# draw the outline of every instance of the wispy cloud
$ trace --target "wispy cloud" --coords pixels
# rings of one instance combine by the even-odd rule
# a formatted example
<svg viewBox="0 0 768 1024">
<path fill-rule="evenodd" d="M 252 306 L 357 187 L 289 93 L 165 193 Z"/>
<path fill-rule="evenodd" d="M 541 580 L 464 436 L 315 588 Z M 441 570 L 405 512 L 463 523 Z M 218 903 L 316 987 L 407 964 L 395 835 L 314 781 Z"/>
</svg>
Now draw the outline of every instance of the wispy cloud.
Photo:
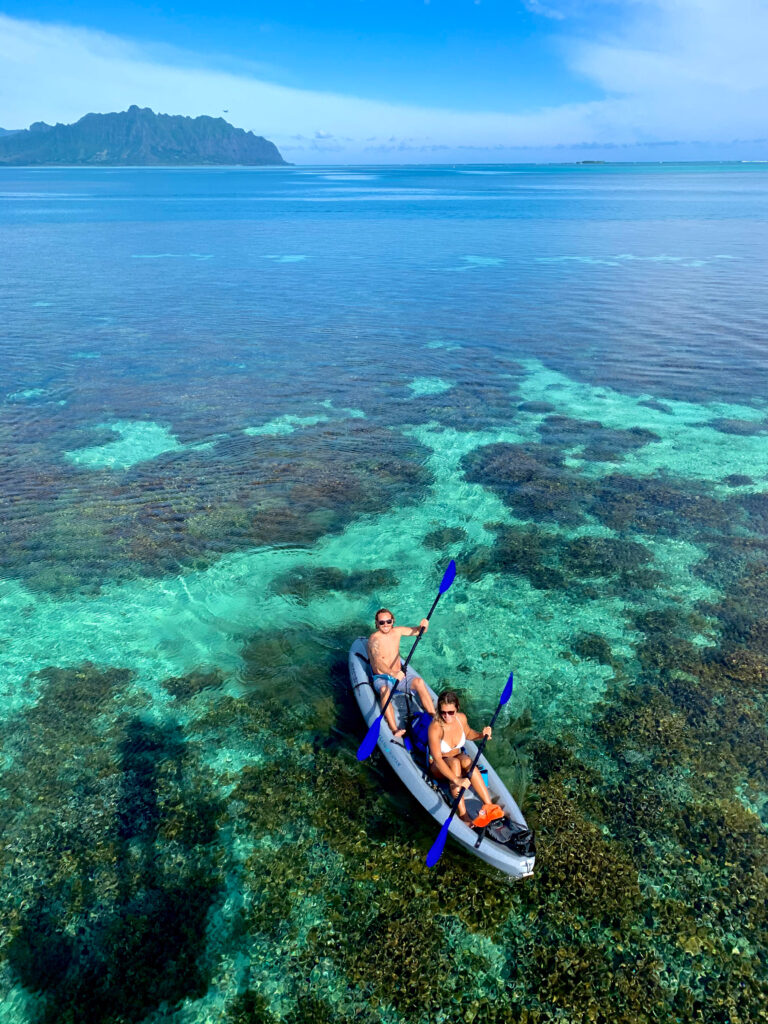
<svg viewBox="0 0 768 1024">
<path fill-rule="evenodd" d="M 475 113 L 380 102 L 277 85 L 239 67 L 237 73 L 210 67 L 203 56 L 155 50 L 93 30 L 0 17 L 0 108 L 5 128 L 23 127 L 35 120 L 72 122 L 90 110 L 122 110 L 134 103 L 168 113 L 225 115 L 230 122 L 273 139 L 288 157 L 320 159 L 325 152 L 335 160 L 370 160 L 373 154 L 426 159 L 505 159 L 525 150 L 558 152 L 561 147 L 623 148 L 652 147 L 667 143 L 731 147 L 734 140 L 764 139 L 768 91 L 768 6 L 764 0 L 643 0 L 627 6 L 632 19 L 610 37 L 585 39 L 564 34 L 569 21 L 556 23 L 565 57 L 572 69 L 600 86 L 605 98 L 586 103 L 561 103 L 525 114 Z M 541 12 L 552 18 L 548 3 Z"/>
<path fill-rule="evenodd" d="M 558 9 L 549 4 L 542 3 L 541 0 L 523 0 L 524 6 L 533 13 L 556 20 L 564 20 L 565 14 Z"/>
<path fill-rule="evenodd" d="M 635 5 L 633 22 L 621 36 L 608 41 L 576 43 L 569 52 L 572 66 L 603 88 L 608 99 L 596 105 L 597 116 L 605 118 L 603 131 L 615 132 L 616 141 L 625 141 L 631 132 L 637 141 L 651 137 L 726 140 L 764 135 L 765 111 L 768 107 L 768 4 L 760 0 L 657 0 Z M 624 139 L 616 129 L 618 124 L 624 125 Z"/>
</svg>

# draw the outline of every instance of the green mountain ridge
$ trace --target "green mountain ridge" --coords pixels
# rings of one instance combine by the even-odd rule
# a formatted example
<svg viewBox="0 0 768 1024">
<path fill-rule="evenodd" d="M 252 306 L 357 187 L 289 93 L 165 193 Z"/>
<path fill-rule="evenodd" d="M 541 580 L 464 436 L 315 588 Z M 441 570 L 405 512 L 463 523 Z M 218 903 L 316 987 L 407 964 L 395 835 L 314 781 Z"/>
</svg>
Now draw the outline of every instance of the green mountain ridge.
<svg viewBox="0 0 768 1024">
<path fill-rule="evenodd" d="M 178 115 L 156 114 L 150 109 L 133 105 L 127 111 L 103 114 L 89 113 L 73 124 L 52 126 L 38 121 L 25 130 L 0 133 L 0 165 L 71 165 L 136 166 L 210 165 L 245 165 L 250 166 L 287 165 L 275 145 L 267 139 L 233 126 L 223 119 L 203 115 L 195 118 Z"/>
</svg>

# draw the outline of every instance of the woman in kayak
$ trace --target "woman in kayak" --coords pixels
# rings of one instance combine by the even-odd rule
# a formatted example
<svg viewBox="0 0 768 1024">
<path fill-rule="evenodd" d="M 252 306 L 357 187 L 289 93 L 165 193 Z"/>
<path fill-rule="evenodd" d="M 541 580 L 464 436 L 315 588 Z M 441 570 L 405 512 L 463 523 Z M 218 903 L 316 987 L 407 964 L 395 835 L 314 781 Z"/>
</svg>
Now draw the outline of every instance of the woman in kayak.
<svg viewBox="0 0 768 1024">
<path fill-rule="evenodd" d="M 474 819 L 469 819 L 463 796 L 457 808 L 461 820 L 476 827 L 483 827 L 491 821 L 504 816 L 502 809 L 492 801 L 479 769 L 475 768 L 470 779 L 464 776 L 473 761 L 463 750 L 466 740 L 480 740 L 484 737 L 491 738 L 492 730 L 490 726 L 485 726 L 482 732 L 477 732 L 470 727 L 465 714 L 461 713 L 458 695 L 453 690 L 445 690 L 438 697 L 436 714 L 429 727 L 428 736 L 431 775 L 442 781 L 448 781 L 453 799 L 463 790 L 473 788 L 483 803 L 482 812 Z"/>
</svg>

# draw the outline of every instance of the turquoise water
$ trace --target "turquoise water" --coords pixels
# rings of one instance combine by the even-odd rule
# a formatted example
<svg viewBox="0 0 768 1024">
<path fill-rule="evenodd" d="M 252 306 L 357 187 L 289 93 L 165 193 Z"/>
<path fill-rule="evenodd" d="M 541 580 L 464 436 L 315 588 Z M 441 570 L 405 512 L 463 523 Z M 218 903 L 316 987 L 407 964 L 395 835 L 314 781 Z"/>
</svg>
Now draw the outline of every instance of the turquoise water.
<svg viewBox="0 0 768 1024">
<path fill-rule="evenodd" d="M 768 171 L 758 165 L 367 168 L 348 180 L 329 169 L 3 169 L 0 400 L 0 732 L 0 981 L 3 1022 L 442 1021 L 760 1021 L 768 998 L 768 775 L 768 368 L 764 287 L 768 269 Z M 409 624 L 426 614 L 450 557 L 459 572 L 415 658 L 431 685 L 459 686 L 474 722 L 489 718 L 511 669 L 516 685 L 489 752 L 538 833 L 536 877 L 514 885 L 450 846 L 433 872 L 423 862 L 436 832 L 376 757 L 360 766 L 353 755 L 363 733 L 346 681 L 346 650 L 384 604 Z"/>
</svg>

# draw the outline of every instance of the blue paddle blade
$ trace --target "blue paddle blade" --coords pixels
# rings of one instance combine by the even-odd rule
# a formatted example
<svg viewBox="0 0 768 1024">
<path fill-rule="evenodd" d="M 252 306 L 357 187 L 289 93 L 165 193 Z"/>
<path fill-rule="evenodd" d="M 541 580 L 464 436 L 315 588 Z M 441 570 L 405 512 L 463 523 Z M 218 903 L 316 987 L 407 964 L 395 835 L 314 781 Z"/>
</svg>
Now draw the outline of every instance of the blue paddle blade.
<svg viewBox="0 0 768 1024">
<path fill-rule="evenodd" d="M 426 866 L 433 867 L 440 859 L 446 843 L 452 815 L 448 815 L 435 841 L 430 849 L 426 858 Z"/>
<path fill-rule="evenodd" d="M 383 713 L 374 722 L 369 729 L 357 752 L 357 757 L 358 761 L 364 761 L 369 757 L 377 743 L 379 737 Z"/>
<path fill-rule="evenodd" d="M 456 565 L 454 560 L 451 560 L 445 572 L 439 588 L 439 592 L 441 595 L 449 589 L 455 579 L 456 573 Z"/>
<path fill-rule="evenodd" d="M 513 689 L 513 673 L 510 673 L 509 677 L 499 701 L 499 705 L 502 706 L 506 704 L 512 695 Z"/>
</svg>

